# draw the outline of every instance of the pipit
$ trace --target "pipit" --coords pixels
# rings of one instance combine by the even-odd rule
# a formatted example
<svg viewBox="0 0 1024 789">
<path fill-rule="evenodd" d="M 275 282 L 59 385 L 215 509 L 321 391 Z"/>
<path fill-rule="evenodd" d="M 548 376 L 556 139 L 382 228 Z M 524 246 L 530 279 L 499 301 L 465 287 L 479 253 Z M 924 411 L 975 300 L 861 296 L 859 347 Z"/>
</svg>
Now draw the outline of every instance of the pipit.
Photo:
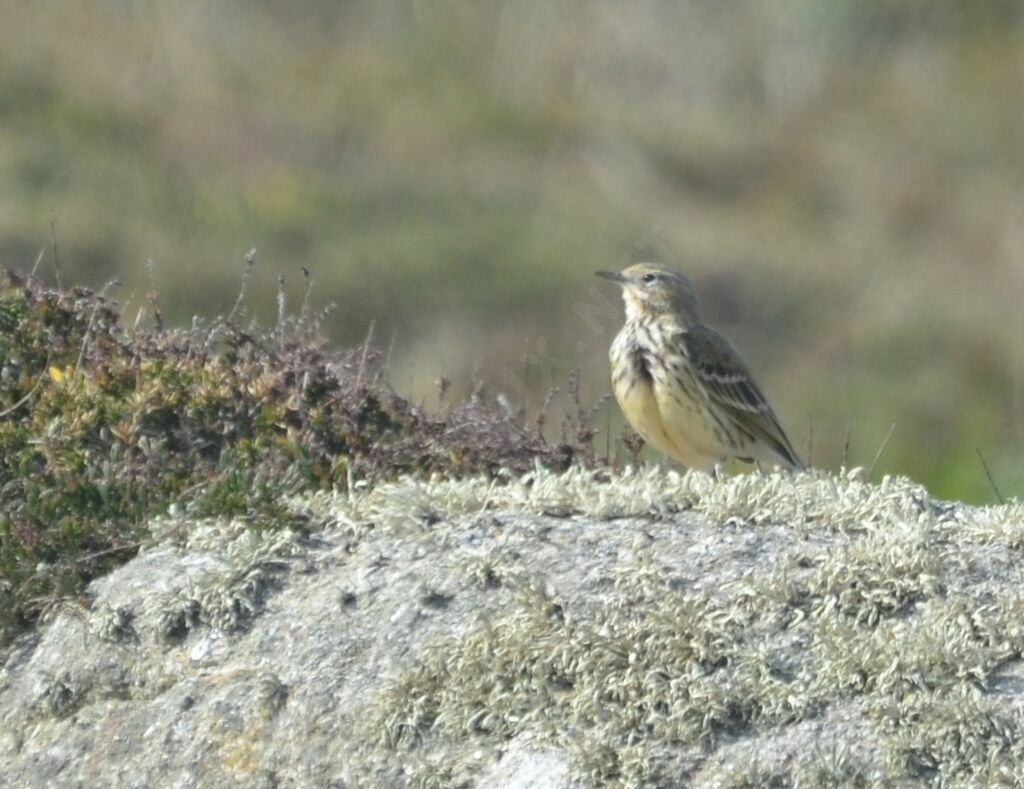
<svg viewBox="0 0 1024 789">
<path fill-rule="evenodd" d="M 707 471 L 732 458 L 799 469 L 804 467 L 748 368 L 727 340 L 702 322 L 693 286 L 684 275 L 652 264 L 638 263 L 620 272 L 595 272 L 622 285 L 627 321 L 610 348 L 613 392 L 627 420 L 647 443 L 688 468 Z"/>
</svg>

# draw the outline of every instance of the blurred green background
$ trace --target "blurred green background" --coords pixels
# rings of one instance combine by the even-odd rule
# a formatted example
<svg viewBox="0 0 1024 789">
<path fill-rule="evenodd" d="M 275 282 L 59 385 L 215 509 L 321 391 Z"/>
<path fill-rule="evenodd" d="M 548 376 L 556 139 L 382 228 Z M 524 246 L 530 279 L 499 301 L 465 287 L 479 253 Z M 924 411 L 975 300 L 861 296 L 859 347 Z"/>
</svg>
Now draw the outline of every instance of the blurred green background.
<svg viewBox="0 0 1024 789">
<path fill-rule="evenodd" d="M 154 282 L 166 317 L 180 323 L 232 307 L 247 249 L 259 249 L 249 300 L 253 313 L 272 320 L 278 273 L 295 307 L 303 294 L 302 266 L 312 270 L 317 304 L 338 303 L 328 327 L 340 346 L 361 341 L 373 320 L 379 342 L 392 346 L 390 376 L 396 390 L 435 405 L 434 381 L 444 373 L 459 393 L 481 379 L 512 406 L 535 412 L 546 389 L 580 368 L 585 402 L 608 392 L 606 349 L 622 319 L 617 293 L 590 273 L 652 256 L 683 269 L 696 281 L 709 321 L 731 338 L 755 370 L 799 449 L 817 465 L 838 467 L 849 434 L 848 463 L 868 465 L 894 422 L 897 427 L 875 473 L 900 472 L 927 483 L 937 495 L 983 502 L 995 499 L 976 452 L 981 449 L 1004 496 L 1024 489 L 1024 5 L 1006 0 L 843 0 L 636 2 L 377 2 L 6 0 L 0 36 L 0 263 L 25 271 L 46 250 L 40 270 L 53 280 L 50 234 L 54 222 L 65 282 L 99 287 L 115 276 L 124 283 L 117 296 L 133 317 Z M 597 418 L 617 438 L 622 420 L 613 405 Z"/>
</svg>

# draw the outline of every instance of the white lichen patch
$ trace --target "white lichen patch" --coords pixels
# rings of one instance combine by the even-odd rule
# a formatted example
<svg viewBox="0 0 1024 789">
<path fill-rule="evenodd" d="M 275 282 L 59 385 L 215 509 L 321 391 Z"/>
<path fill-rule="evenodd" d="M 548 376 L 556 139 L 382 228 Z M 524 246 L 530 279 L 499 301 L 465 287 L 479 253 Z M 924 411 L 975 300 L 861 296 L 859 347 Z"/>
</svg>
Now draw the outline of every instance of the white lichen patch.
<svg viewBox="0 0 1024 789">
<path fill-rule="evenodd" d="M 996 544 L 1016 551 L 1024 548 L 1024 502 L 1012 502 L 1006 505 L 975 508 L 958 508 L 956 514 L 959 533 L 962 539 L 988 544 Z"/>
<path fill-rule="evenodd" d="M 924 488 L 903 478 L 885 477 L 879 485 L 864 481 L 862 468 L 849 469 L 834 475 L 825 472 L 750 474 L 719 478 L 697 472 L 681 473 L 656 469 L 629 470 L 621 476 L 609 478 L 608 472 L 574 468 L 560 475 L 538 468 L 535 472 L 501 483 L 485 479 L 409 479 L 379 486 L 358 494 L 321 495 L 302 502 L 315 510 L 328 506 L 340 521 L 352 523 L 381 522 L 392 528 L 415 530 L 445 517 L 502 509 L 556 516 L 575 514 L 602 520 L 631 517 L 665 517 L 686 509 L 701 513 L 714 521 L 753 524 L 782 523 L 799 530 L 804 524 L 815 530 L 863 531 L 899 523 L 919 524 L 950 520 L 957 507 L 932 499 Z"/>
<path fill-rule="evenodd" d="M 189 578 L 186 584 L 170 593 L 154 596 L 145 602 L 143 616 L 153 630 L 164 640 L 179 639 L 199 622 L 226 632 L 239 629 L 251 620 L 260 609 L 268 584 L 286 569 L 288 561 L 303 553 L 300 536 L 290 529 L 272 530 L 255 530 L 242 520 L 210 520 L 194 523 L 183 532 L 175 522 L 158 521 L 151 526 L 154 535 L 170 538 L 186 553 L 206 557 L 202 571 Z"/>
<path fill-rule="evenodd" d="M 105 605 L 100 607 L 93 613 L 92 620 L 93 630 L 100 639 L 114 643 L 122 643 L 137 640 L 137 635 L 133 625 L 135 614 L 131 609 L 124 606 L 113 606 Z"/>
</svg>

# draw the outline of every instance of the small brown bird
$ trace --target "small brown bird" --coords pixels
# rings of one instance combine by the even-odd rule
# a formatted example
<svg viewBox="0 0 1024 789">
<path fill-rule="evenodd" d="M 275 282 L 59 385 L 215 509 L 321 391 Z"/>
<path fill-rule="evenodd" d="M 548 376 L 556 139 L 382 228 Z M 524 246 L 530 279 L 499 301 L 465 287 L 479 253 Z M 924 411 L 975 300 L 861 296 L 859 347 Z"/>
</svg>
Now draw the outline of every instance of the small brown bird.
<svg viewBox="0 0 1024 789">
<path fill-rule="evenodd" d="M 759 461 L 797 469 L 804 467 L 768 403 L 746 366 L 725 338 L 702 323 L 693 286 L 683 274 L 651 264 L 639 263 L 618 272 L 595 272 L 622 285 L 627 321 L 610 348 L 613 393 L 628 421 L 647 443 L 688 468 L 710 471 L 726 460 L 736 458 L 749 462 Z"/>
</svg>

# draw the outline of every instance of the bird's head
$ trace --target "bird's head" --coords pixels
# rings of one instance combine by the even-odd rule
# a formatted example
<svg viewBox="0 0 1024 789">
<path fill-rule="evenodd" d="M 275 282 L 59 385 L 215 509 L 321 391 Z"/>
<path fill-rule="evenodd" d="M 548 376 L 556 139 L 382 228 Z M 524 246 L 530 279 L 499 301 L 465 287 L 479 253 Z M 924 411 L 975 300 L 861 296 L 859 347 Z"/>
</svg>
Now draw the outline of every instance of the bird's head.
<svg viewBox="0 0 1024 789">
<path fill-rule="evenodd" d="M 655 317 L 667 314 L 677 315 L 684 327 L 699 325 L 701 320 L 694 288 L 688 279 L 680 273 L 654 264 L 637 263 L 619 272 L 598 271 L 596 275 L 619 283 L 623 290 L 627 319 L 646 316 Z"/>
</svg>

